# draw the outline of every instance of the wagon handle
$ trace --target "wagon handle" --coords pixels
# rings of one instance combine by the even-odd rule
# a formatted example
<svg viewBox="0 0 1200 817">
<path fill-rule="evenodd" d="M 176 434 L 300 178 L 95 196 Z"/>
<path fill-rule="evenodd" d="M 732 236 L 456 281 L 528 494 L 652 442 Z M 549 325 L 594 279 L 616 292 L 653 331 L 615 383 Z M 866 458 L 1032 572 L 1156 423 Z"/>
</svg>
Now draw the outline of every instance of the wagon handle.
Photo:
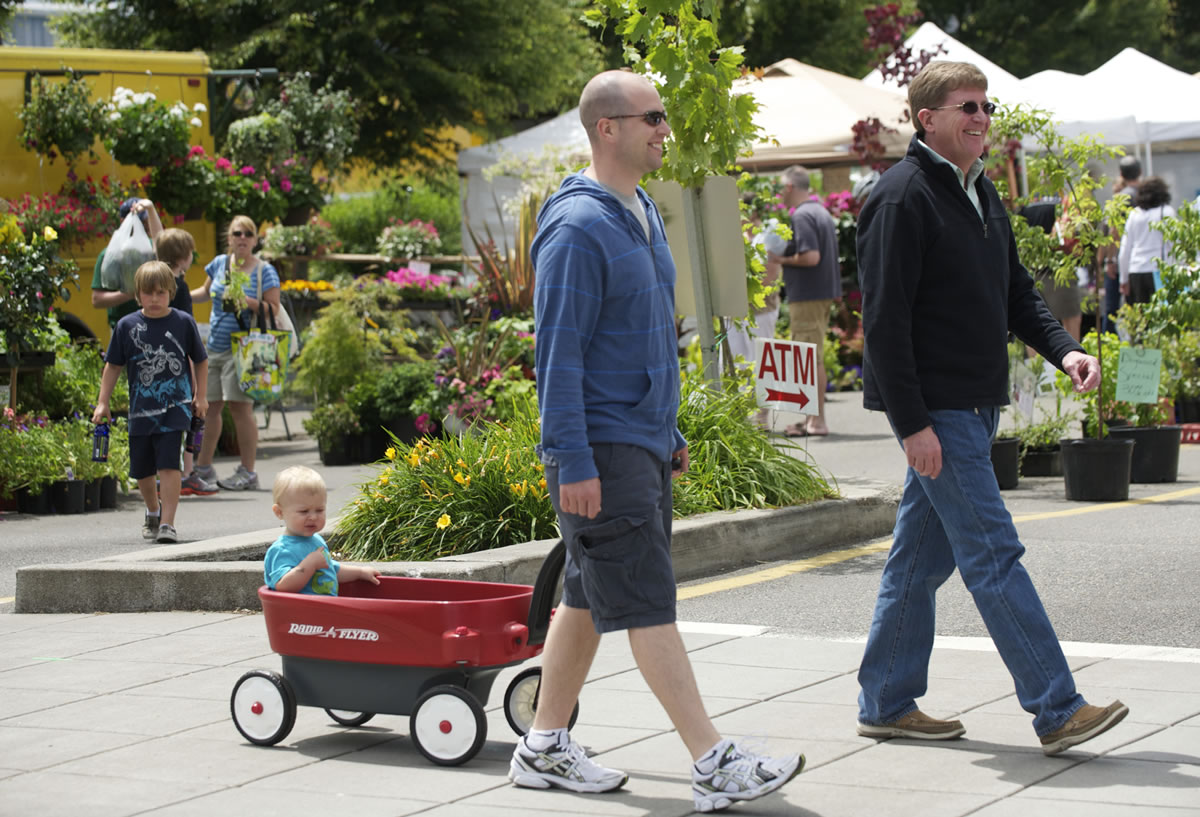
<svg viewBox="0 0 1200 817">
<path fill-rule="evenodd" d="M 565 542 L 560 539 L 547 555 L 540 569 L 531 598 L 528 622 L 528 644 L 533 645 L 544 644 L 549 625 L 559 580 L 565 561 Z"/>
</svg>

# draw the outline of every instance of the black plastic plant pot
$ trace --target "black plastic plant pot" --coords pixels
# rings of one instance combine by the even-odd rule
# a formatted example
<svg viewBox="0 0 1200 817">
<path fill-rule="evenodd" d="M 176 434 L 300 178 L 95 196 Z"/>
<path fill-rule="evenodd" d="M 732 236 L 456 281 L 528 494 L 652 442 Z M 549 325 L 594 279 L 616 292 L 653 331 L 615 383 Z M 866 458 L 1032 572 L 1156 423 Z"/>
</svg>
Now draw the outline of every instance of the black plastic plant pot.
<svg viewBox="0 0 1200 817">
<path fill-rule="evenodd" d="M 118 501 L 118 487 L 116 478 L 112 476 L 105 476 L 100 479 L 100 484 L 99 507 L 102 509 L 112 509 L 117 507 Z"/>
<path fill-rule="evenodd" d="M 24 488 L 18 489 L 17 494 L 18 511 L 23 514 L 42 515 L 51 514 L 53 507 L 49 486 L 32 490 Z"/>
<path fill-rule="evenodd" d="M 1128 500 L 1132 457 L 1135 442 L 1131 439 L 1115 439 L 1111 437 L 1101 440 L 1089 438 L 1061 441 L 1066 500 L 1074 501 L 1123 501 Z"/>
<path fill-rule="evenodd" d="M 1021 460 L 1020 471 L 1022 477 L 1059 477 L 1063 476 L 1062 451 L 1060 446 L 1026 449 Z"/>
<path fill-rule="evenodd" d="M 85 499 L 85 512 L 94 512 L 100 509 L 101 489 L 101 479 L 95 479 L 85 483 L 84 493 Z"/>
<path fill-rule="evenodd" d="M 60 480 L 51 485 L 51 498 L 56 514 L 81 514 L 85 512 L 86 505 L 85 500 L 85 482 L 81 480 Z"/>
<path fill-rule="evenodd" d="M 1109 429 L 1109 436 L 1114 439 L 1131 439 L 1136 441 L 1131 462 L 1131 483 L 1168 483 L 1177 481 L 1179 456 L 1183 429 L 1176 425 L 1166 426 L 1134 427 L 1127 426 Z"/>
<path fill-rule="evenodd" d="M 998 438 L 992 441 L 991 450 L 991 461 L 1000 490 L 1014 490 L 1018 485 L 1019 477 L 1019 451 L 1020 441 L 1016 438 Z"/>
</svg>

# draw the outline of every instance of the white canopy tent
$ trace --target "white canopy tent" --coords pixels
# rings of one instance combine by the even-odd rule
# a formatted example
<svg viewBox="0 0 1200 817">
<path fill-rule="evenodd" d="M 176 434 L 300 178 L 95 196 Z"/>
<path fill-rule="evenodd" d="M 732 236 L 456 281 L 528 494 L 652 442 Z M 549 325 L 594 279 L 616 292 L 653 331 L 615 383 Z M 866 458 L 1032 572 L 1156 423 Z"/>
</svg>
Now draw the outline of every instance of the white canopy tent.
<svg viewBox="0 0 1200 817">
<path fill-rule="evenodd" d="M 1022 80 L 1023 100 L 1045 110 L 1062 123 L 1060 130 L 1064 135 L 1095 134 L 1106 143 L 1132 147 L 1141 157 L 1145 174 L 1154 173 L 1156 157 L 1159 163 L 1158 174 L 1166 179 L 1175 197 L 1190 198 L 1200 191 L 1200 164 L 1195 160 L 1196 140 L 1200 140 L 1200 79 L 1177 70 L 1132 48 L 1126 48 L 1086 76 L 1054 71 L 1043 71 Z"/>
<path fill-rule="evenodd" d="M 1019 101 L 1021 82 L 1017 77 L 951 36 L 931 22 L 925 22 L 904 42 L 907 47 L 918 53 L 922 51 L 934 52 L 940 45 L 946 52 L 938 54 L 934 60 L 966 62 L 976 65 L 988 78 L 989 96 L 1004 102 Z M 901 92 L 893 77 L 885 80 L 880 70 L 876 69 L 865 76 L 862 81 L 872 86 L 889 88 L 894 91 Z"/>
<path fill-rule="evenodd" d="M 499 207 L 507 200 L 517 195 L 522 182 L 513 176 L 497 175 L 489 182 L 483 175 L 484 169 L 506 158 L 532 159 L 543 155 L 549 148 L 564 156 L 575 154 L 587 156 L 588 140 L 580 119 L 578 107 L 543 123 L 494 142 L 460 151 L 458 155 L 458 170 L 461 181 L 460 192 L 462 204 L 464 252 L 475 252 L 466 229 L 467 224 L 484 241 L 489 230 L 499 244 L 511 238 L 515 231 L 513 219 L 502 216 Z"/>
<path fill-rule="evenodd" d="M 897 132 L 880 134 L 887 156 L 898 157 L 904 154 L 913 132 L 911 124 L 900 122 L 907 107 L 904 97 L 892 90 L 867 85 L 863 81 L 805 64 L 793 59 L 787 59 L 767 67 L 762 80 L 747 78 L 735 83 L 734 92 L 753 94 L 760 107 L 753 120 L 763 131 L 767 140 L 754 146 L 752 154 L 740 163 L 749 170 L 780 169 L 792 164 L 816 165 L 857 163 L 857 159 L 850 151 L 853 135 L 852 127 L 857 120 L 876 118 Z"/>
</svg>

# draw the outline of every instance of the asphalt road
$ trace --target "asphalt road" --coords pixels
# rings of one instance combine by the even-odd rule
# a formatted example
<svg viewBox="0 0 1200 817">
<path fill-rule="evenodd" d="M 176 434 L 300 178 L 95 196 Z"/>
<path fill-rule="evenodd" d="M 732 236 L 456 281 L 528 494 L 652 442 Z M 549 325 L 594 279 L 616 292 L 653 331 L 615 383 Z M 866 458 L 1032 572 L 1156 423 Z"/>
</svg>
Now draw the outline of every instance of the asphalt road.
<svg viewBox="0 0 1200 817">
<path fill-rule="evenodd" d="M 1141 505 L 1066 502 L 1060 478 L 1027 479 L 1005 496 L 1027 550 L 1025 562 L 1062 640 L 1200 648 L 1200 610 L 1195 601 L 1200 569 L 1200 445 L 1182 446 L 1179 483 L 1131 486 L 1131 499 L 1177 494 L 1173 499 Z M 771 564 L 683 586 L 706 594 L 680 602 L 680 620 L 764 625 L 788 633 L 825 637 L 861 638 L 867 634 L 885 552 L 877 550 L 820 567 L 790 564 L 791 576 L 732 589 L 714 583 L 719 579 L 752 574 Z M 145 548 L 140 536 L 142 508 L 139 498 L 129 497 L 118 510 L 68 517 L 0 516 L 0 600 L 13 596 L 16 567 L 30 564 L 74 562 Z M 355 486 L 372 472 L 373 466 L 323 467 L 312 441 L 300 438 L 293 441 L 269 440 L 260 445 L 260 474 L 265 490 L 184 499 L 176 524 L 183 539 L 192 540 L 273 527 L 278 524 L 270 509 L 269 483 L 280 469 L 297 463 L 319 468 L 330 487 L 330 516 L 356 495 Z M 863 411 L 857 394 L 839 394 L 828 402 L 831 437 L 807 441 L 812 460 L 842 481 L 865 480 L 898 486 L 903 476 L 904 459 L 882 415 Z M 986 636 L 986 632 L 970 598 L 955 575 L 939 593 L 939 635 Z M 225 458 L 217 462 L 220 475 L 231 472 L 237 460 Z M 775 417 L 777 428 L 794 418 Z M 12 604 L 0 602 L 0 612 L 12 611 Z"/>
<path fill-rule="evenodd" d="M 1061 640 L 1200 648 L 1200 606 L 1196 601 L 1200 576 L 1200 445 L 1182 445 L 1178 483 L 1131 485 L 1131 501 L 1171 496 L 1168 500 L 1141 504 L 1068 502 L 1065 498 L 1062 478 L 1022 479 L 1017 489 L 1002 492 L 1027 551 L 1024 561 Z M 793 573 L 787 577 L 727 590 L 717 579 L 686 583 L 683 588 L 706 594 L 680 602 L 679 619 L 689 621 L 732 622 L 768 626 L 785 633 L 825 637 L 866 638 L 886 550 L 807 569 L 794 563 L 766 564 L 720 578 L 746 577 L 786 565 Z M 843 479 L 870 479 L 899 485 L 906 465 L 899 448 L 880 415 L 861 411 L 855 395 L 836 395 L 828 406 L 833 437 L 809 441 L 808 448 L 815 461 Z M 988 636 L 973 602 L 956 572 L 939 591 L 937 634 L 950 636 Z"/>
</svg>

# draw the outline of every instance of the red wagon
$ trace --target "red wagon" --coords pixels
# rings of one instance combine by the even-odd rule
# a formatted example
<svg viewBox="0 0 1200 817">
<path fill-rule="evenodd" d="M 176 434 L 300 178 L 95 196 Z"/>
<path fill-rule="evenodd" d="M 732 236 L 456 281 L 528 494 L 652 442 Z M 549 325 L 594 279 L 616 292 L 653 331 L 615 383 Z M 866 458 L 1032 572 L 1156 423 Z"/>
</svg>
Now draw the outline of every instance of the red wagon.
<svg viewBox="0 0 1200 817">
<path fill-rule="evenodd" d="M 321 707 L 340 726 L 362 726 L 376 714 L 409 715 L 411 738 L 425 757 L 439 765 L 460 765 L 480 750 L 488 732 L 484 708 L 497 673 L 541 653 L 564 556 L 564 546 L 560 542 L 545 560 L 535 586 L 421 578 L 381 577 L 379 586 L 361 581 L 342 586 L 336 598 L 259 589 L 271 647 L 282 659 L 282 674 L 263 670 L 249 671 L 235 683 L 231 697 L 231 714 L 238 731 L 250 742 L 270 746 L 286 738 L 294 724 L 297 705 Z M 504 711 L 509 724 L 519 736 L 529 730 L 535 712 L 541 669 L 534 667 L 519 673 L 505 692 Z"/>
</svg>

